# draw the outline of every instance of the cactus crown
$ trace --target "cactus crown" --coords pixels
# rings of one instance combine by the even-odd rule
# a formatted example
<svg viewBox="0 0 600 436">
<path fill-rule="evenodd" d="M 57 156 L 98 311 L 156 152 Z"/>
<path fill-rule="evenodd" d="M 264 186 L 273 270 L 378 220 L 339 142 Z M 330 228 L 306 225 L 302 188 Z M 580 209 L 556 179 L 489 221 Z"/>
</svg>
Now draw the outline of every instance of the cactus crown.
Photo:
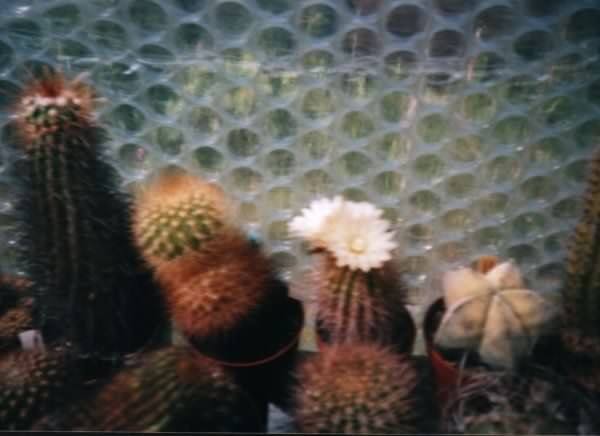
<svg viewBox="0 0 600 436">
<path fill-rule="evenodd" d="M 415 392 L 420 380 L 416 370 L 407 358 L 391 353 L 377 346 L 364 344 L 328 347 L 304 363 L 299 372 L 298 377 L 300 385 L 297 394 L 297 407 L 295 417 L 301 432 L 371 433 L 411 433 L 418 432 L 418 414 L 422 412 L 415 404 L 417 400 Z"/>
<path fill-rule="evenodd" d="M 567 278 L 562 290 L 565 313 L 565 323 L 568 328 L 574 329 L 585 336 L 599 338 L 600 334 L 600 267 L 597 267 L 600 263 L 600 148 L 595 153 L 589 164 L 588 187 L 583 199 L 583 214 L 576 228 L 568 249 Z"/>
<path fill-rule="evenodd" d="M 92 89 L 81 82 L 79 77 L 69 81 L 60 73 L 47 73 L 45 77 L 29 86 L 19 99 L 14 112 L 19 126 L 19 131 L 25 140 L 26 147 L 31 148 L 35 147 L 38 139 L 45 137 L 47 135 L 79 128 L 91 124 L 93 117 L 92 113 L 98 102 Z M 47 145 L 53 145 L 50 141 Z"/>
<path fill-rule="evenodd" d="M 140 192 L 136 199 L 134 214 L 134 232 L 137 243 L 145 257 L 153 264 L 153 261 L 170 260 L 190 251 L 201 251 L 205 243 L 213 239 L 219 230 L 225 226 L 228 219 L 228 206 L 220 188 L 182 171 L 170 169 L 161 173 Z"/>
</svg>

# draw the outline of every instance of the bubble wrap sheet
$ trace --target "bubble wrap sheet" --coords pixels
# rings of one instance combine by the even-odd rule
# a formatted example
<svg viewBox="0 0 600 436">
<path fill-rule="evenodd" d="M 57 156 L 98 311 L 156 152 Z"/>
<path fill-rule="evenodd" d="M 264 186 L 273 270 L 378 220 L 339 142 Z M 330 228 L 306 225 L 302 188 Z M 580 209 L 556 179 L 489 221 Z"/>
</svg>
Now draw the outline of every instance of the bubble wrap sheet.
<svg viewBox="0 0 600 436">
<path fill-rule="evenodd" d="M 177 165 L 221 183 L 237 203 L 242 224 L 264 242 L 265 248 L 299 295 L 310 301 L 310 288 L 299 285 L 310 260 L 299 243 L 287 237 L 286 222 L 313 198 L 339 194 L 377 204 L 394 223 L 415 313 L 437 294 L 440 272 L 488 253 L 516 259 L 535 289 L 555 291 L 564 272 L 565 243 L 579 214 L 587 158 L 600 140 L 600 5 L 597 0 L 317 0 L 313 1 L 275 0 L 223 1 L 211 0 L 3 0 L 0 18 L 0 119 L 3 143 L 13 135 L 7 112 L 22 84 L 48 64 L 74 76 L 83 72 L 106 100 L 98 115 L 110 133 L 109 156 L 120 174 L 123 189 L 130 189 L 159 167 Z M 13 158 L 3 146 L 0 179 L 0 255 L 3 267 L 15 270 L 13 196 L 7 170 Z"/>
</svg>

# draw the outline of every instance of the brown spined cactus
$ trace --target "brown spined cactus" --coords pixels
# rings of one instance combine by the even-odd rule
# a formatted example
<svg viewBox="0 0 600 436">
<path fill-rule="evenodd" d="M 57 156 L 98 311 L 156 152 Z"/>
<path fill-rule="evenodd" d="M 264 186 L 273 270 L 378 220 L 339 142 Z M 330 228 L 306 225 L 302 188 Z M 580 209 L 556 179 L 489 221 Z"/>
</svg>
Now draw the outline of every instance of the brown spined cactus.
<svg viewBox="0 0 600 436">
<path fill-rule="evenodd" d="M 190 348 L 168 347 L 151 352 L 138 355 L 110 381 L 99 390 L 95 397 L 85 402 L 75 405 L 41 421 L 35 428 L 39 430 L 114 431 L 153 432 L 256 432 L 265 431 L 260 425 L 256 407 L 252 400 L 234 381 L 231 375 L 222 367 L 205 359 Z"/>
<path fill-rule="evenodd" d="M 56 349 L 51 351 L 14 351 L 2 355 L 0 359 L 0 430 L 30 430 L 36 421 L 45 415 L 53 412 L 64 407 L 73 400 L 81 387 L 76 363 L 70 355 L 63 350 Z"/>
<path fill-rule="evenodd" d="M 70 81 L 60 73 L 47 72 L 40 79 L 26 85 L 13 110 L 17 135 L 15 145 L 23 157 L 15 169 L 15 180 L 20 183 L 17 208 L 19 212 L 22 238 L 18 245 L 22 266 L 34 284 L 35 302 L 33 313 L 35 327 L 40 329 L 47 343 L 73 343 L 79 352 L 87 355 L 113 358 L 139 349 L 149 344 L 163 324 L 160 294 L 130 238 L 130 221 L 128 200 L 118 190 L 114 170 L 104 158 L 104 135 L 95 118 L 94 112 L 99 100 L 94 91 L 79 78 Z"/>
<path fill-rule="evenodd" d="M 393 347 L 400 352 L 410 352 L 414 343 L 415 329 L 411 316 L 405 307 L 406 289 L 393 262 L 385 262 L 382 267 L 364 271 L 337 266 L 335 259 L 326 253 L 321 257 L 320 262 L 316 267 L 313 279 L 318 296 L 317 331 L 319 339 L 324 343 L 333 344 L 374 342 Z"/>
<path fill-rule="evenodd" d="M 420 373 L 412 360 L 407 356 L 391 352 L 372 344 L 361 345 L 337 345 L 324 348 L 320 353 L 310 357 L 302 364 L 297 374 L 299 382 L 295 398 L 294 420 L 300 432 L 315 433 L 405 433 L 409 434 L 435 431 L 437 427 L 437 414 L 428 380 Z"/>
</svg>

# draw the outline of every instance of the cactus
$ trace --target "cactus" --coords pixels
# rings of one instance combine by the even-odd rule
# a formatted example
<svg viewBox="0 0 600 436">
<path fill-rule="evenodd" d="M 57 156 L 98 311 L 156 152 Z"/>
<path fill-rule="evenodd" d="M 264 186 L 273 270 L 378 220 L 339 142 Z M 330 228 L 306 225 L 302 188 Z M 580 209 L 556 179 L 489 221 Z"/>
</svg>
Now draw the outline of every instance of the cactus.
<svg viewBox="0 0 600 436">
<path fill-rule="evenodd" d="M 382 267 L 366 271 L 352 270 L 347 267 L 338 267 L 333 257 L 326 254 L 321 260 L 315 281 L 318 292 L 318 303 L 317 326 L 320 338 L 330 344 L 370 342 L 376 341 L 382 344 L 395 346 L 403 352 L 410 352 L 414 340 L 415 330 L 411 317 L 404 305 L 405 289 L 392 262 L 388 261 Z"/>
<path fill-rule="evenodd" d="M 273 272 L 269 263 L 256 246 L 252 244 L 232 225 L 227 204 L 222 192 L 216 187 L 190 175 L 178 172 L 166 172 L 149 184 L 136 199 L 135 205 L 133 234 L 146 259 L 154 268 L 155 276 L 164 289 L 165 297 L 175 323 L 186 337 L 196 339 L 218 337 L 238 328 L 247 317 L 253 318 L 256 312 L 272 293 L 273 283 Z"/>
<path fill-rule="evenodd" d="M 579 352 L 594 352 L 595 356 L 600 357 L 600 189 L 600 148 L 595 153 L 589 164 L 588 187 L 583 199 L 583 214 L 576 228 L 568 249 L 567 268 L 567 276 L 562 291 L 564 310 L 564 335 L 566 345 L 574 351 Z M 598 342 L 598 345 L 590 347 L 590 342 Z"/>
<path fill-rule="evenodd" d="M 76 367 L 74 362 L 64 350 L 56 350 L 45 352 L 30 351 L 17 351 L 2 355 L 0 359 L 0 430 L 26 430 L 31 429 L 34 423 L 42 416 L 53 411 L 64 407 L 78 388 Z"/>
<path fill-rule="evenodd" d="M 17 144 L 25 155 L 14 176 L 23 183 L 18 206 L 23 226 L 23 239 L 20 244 L 23 266 L 34 283 L 36 291 L 34 320 L 47 342 L 65 341 L 73 343 L 85 354 L 110 355 L 133 351 L 147 344 L 161 325 L 162 318 L 160 294 L 133 245 L 129 233 L 129 212 L 125 197 L 117 191 L 113 170 L 103 159 L 102 134 L 94 119 L 93 111 L 97 102 L 94 92 L 78 79 L 70 81 L 58 73 L 47 73 L 42 79 L 27 86 L 17 101 L 14 114 L 18 135 Z"/>
<path fill-rule="evenodd" d="M 101 388 L 95 397 L 81 404 L 76 405 L 40 422 L 35 429 L 44 430 L 164 432 L 217 432 L 264 431 L 258 425 L 255 405 L 247 394 L 235 383 L 230 375 L 221 367 L 204 359 L 191 349 L 169 347 L 137 356 L 109 382 Z"/>
<path fill-rule="evenodd" d="M 294 418 L 296 424 L 300 432 L 329 432 L 355 434 L 360 433 L 414 433 L 435 431 L 437 418 L 433 401 L 431 388 L 408 356 L 392 353 L 377 345 L 371 344 L 360 345 L 339 345 L 327 347 L 303 363 L 298 372 L 299 385 L 296 392 Z"/>
<path fill-rule="evenodd" d="M 529 368 L 519 373 L 509 372 L 495 372 L 486 370 L 473 371 L 468 385 L 458 386 L 451 397 L 445 410 L 443 422 L 443 431 L 449 433 L 482 434 L 593 434 L 598 431 L 593 402 L 564 378 L 550 371 Z"/>
<path fill-rule="evenodd" d="M 511 368 L 517 364 L 530 353 L 539 338 L 554 332 L 558 325 L 558 309 L 538 293 L 526 289 L 518 269 L 508 261 L 491 268 L 486 274 L 466 268 L 448 272 L 444 275 L 443 282 L 446 310 L 435 336 L 435 343 L 444 348 L 473 350 L 478 352 L 483 361 L 493 366 Z"/>
<path fill-rule="evenodd" d="M 179 170 L 169 169 L 162 172 L 136 195 L 133 229 L 136 241 L 145 259 L 154 267 L 189 252 L 198 252 L 221 231 L 229 217 L 229 209 L 224 196 L 219 187 Z"/>
<path fill-rule="evenodd" d="M 33 300 L 28 294 L 30 284 L 26 280 L 16 277 L 5 275 L 0 275 L 0 352 L 4 352 L 11 349 L 19 346 L 18 334 L 32 327 L 32 320 L 31 311 Z"/>
</svg>

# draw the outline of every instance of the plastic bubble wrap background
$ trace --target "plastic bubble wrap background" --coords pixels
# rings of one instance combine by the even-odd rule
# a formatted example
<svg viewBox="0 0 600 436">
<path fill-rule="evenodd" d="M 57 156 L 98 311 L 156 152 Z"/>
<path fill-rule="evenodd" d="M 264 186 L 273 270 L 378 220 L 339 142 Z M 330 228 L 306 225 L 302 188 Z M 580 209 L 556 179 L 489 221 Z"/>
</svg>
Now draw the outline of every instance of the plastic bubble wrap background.
<svg viewBox="0 0 600 436">
<path fill-rule="evenodd" d="M 3 142 L 12 141 L 8 110 L 22 84 L 49 64 L 73 75 L 84 72 L 106 101 L 98 115 L 110 133 L 109 156 L 121 175 L 123 188 L 129 189 L 161 166 L 177 165 L 220 182 L 238 203 L 241 222 L 262 241 L 283 274 L 295 283 L 309 261 L 300 244 L 286 235 L 286 221 L 315 197 L 339 194 L 376 203 L 394 223 L 413 305 L 417 309 L 436 295 L 439 272 L 470 261 L 483 253 L 516 259 L 536 289 L 555 290 L 564 271 L 565 242 L 579 214 L 587 158 L 600 140 L 600 3 L 596 0 L 313 0 L 252 0 L 248 1 L 184 0 L 2 0 L 0 16 L 0 118 Z M 0 177 L 0 255 L 4 268 L 15 269 L 13 195 L 7 172 L 13 158 L 3 147 Z M 310 290 L 298 288 L 308 300 Z"/>
</svg>

